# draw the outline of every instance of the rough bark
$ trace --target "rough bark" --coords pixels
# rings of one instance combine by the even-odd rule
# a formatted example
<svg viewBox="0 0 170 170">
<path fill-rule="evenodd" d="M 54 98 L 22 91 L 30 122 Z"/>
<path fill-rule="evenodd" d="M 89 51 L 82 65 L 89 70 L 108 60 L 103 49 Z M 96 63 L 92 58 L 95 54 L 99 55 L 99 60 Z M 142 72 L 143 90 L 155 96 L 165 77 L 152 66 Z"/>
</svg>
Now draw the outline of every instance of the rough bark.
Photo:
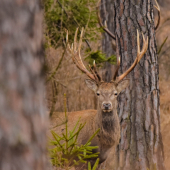
<svg viewBox="0 0 170 170">
<path fill-rule="evenodd" d="M 121 66 L 119 72 L 119 74 L 123 73 L 133 62 L 135 60 L 137 52 L 137 29 L 146 36 L 149 36 L 149 44 L 147 52 L 143 58 L 133 71 L 129 74 L 130 82 L 130 87 L 120 95 L 118 100 L 119 102 L 118 110 L 121 126 L 121 139 L 117 153 L 118 164 L 116 169 L 127 170 L 145 170 L 148 168 L 152 170 L 156 167 L 157 170 L 164 170 L 163 155 L 163 148 L 160 129 L 160 110 L 159 91 L 158 76 L 159 72 L 158 67 L 158 62 L 156 46 L 154 25 L 153 4 L 150 0 L 130 0 L 126 1 L 122 0 L 114 0 L 114 7 L 116 16 L 114 24 L 116 29 L 115 30 L 117 49 L 117 55 L 121 56 Z M 140 36 L 140 40 L 142 41 L 142 36 Z M 141 44 L 142 49 L 142 43 Z"/>
<path fill-rule="evenodd" d="M 108 29 L 109 29 L 113 34 L 115 29 L 114 24 L 114 17 L 112 16 L 116 15 L 114 13 L 114 6 L 112 1 L 110 0 L 101 0 L 101 17 L 103 21 L 103 24 L 106 21 Z M 102 46 L 102 50 L 106 55 L 106 57 L 110 57 L 111 55 L 115 55 L 116 52 L 114 48 L 113 47 L 112 43 L 115 43 L 115 39 L 114 41 L 107 33 L 103 33 Z M 104 81 L 109 82 L 110 82 L 113 77 L 114 69 L 115 69 L 114 65 L 113 65 L 108 62 L 106 62 L 102 71 L 102 77 Z"/>
<path fill-rule="evenodd" d="M 40 7 L 40 0 L 1 0 L 0 3 L 0 110 L 0 170 L 43 170 L 47 169 L 46 148 L 46 130 L 47 118 L 43 101 L 44 95 L 44 89 L 42 71 L 42 64 L 43 60 L 42 49 L 42 11 Z"/>
</svg>

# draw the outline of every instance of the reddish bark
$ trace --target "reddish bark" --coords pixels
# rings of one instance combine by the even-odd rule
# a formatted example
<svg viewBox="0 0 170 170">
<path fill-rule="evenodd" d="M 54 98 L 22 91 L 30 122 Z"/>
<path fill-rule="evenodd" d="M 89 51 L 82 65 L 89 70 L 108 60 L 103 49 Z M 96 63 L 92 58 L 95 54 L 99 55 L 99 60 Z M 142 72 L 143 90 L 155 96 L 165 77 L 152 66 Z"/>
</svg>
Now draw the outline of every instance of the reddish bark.
<svg viewBox="0 0 170 170">
<path fill-rule="evenodd" d="M 160 112 L 159 91 L 158 76 L 159 72 L 158 65 L 158 59 L 156 47 L 154 24 L 153 5 L 150 0 L 138 1 L 140 0 L 132 1 L 133 0 L 125 1 L 114 0 L 114 8 L 116 16 L 115 19 L 115 25 L 116 27 L 115 32 L 117 48 L 117 55 L 121 57 L 121 66 L 119 74 L 125 71 L 132 63 L 136 57 L 137 51 L 137 29 L 146 36 L 149 36 L 149 44 L 148 51 L 140 62 L 132 72 L 129 77 L 130 79 L 130 87 L 126 89 L 126 91 L 119 96 L 119 104 L 118 109 L 121 126 L 121 140 L 117 151 L 118 161 L 118 165 L 115 169 L 128 170 L 147 170 L 145 169 L 153 170 L 155 166 L 159 170 L 164 170 L 163 155 L 163 148 L 160 127 Z"/>
<path fill-rule="evenodd" d="M 43 101 L 44 93 L 44 89 L 42 73 L 42 64 L 43 59 L 42 50 L 42 11 L 40 8 L 40 0 L 2 0 L 0 3 L 0 110 L 0 170 L 43 170 L 47 169 L 46 148 L 46 128 L 47 116 L 45 113 L 45 109 Z"/>
</svg>

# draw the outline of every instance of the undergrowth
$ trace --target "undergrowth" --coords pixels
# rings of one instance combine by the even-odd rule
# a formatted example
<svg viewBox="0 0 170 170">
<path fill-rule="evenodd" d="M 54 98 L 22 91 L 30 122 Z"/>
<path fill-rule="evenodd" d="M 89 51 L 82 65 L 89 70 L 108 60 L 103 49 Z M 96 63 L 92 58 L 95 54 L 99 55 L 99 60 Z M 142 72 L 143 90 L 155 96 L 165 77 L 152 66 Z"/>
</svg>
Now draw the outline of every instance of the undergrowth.
<svg viewBox="0 0 170 170">
<path fill-rule="evenodd" d="M 53 138 L 54 139 L 50 139 L 50 144 L 52 147 L 52 149 L 49 149 L 49 152 L 51 160 L 53 166 L 63 169 L 68 170 L 75 166 L 86 164 L 87 164 L 88 161 L 88 170 L 95 170 L 97 167 L 99 162 L 99 158 L 96 157 L 98 157 L 99 153 L 93 153 L 92 150 L 98 148 L 98 146 L 90 146 L 91 142 L 91 141 L 96 135 L 99 131 L 100 129 L 97 130 L 89 139 L 83 146 L 83 144 L 79 145 L 77 141 L 78 137 L 85 125 L 86 124 L 79 123 L 80 119 L 78 121 L 72 130 L 68 129 L 68 125 L 66 120 L 65 127 L 65 131 L 60 135 L 56 133 L 53 131 L 51 131 Z M 87 160 L 92 158 L 96 158 L 96 162 L 92 169 L 90 162 Z M 65 104 L 64 102 L 65 112 L 65 117 L 67 118 L 66 102 Z"/>
</svg>

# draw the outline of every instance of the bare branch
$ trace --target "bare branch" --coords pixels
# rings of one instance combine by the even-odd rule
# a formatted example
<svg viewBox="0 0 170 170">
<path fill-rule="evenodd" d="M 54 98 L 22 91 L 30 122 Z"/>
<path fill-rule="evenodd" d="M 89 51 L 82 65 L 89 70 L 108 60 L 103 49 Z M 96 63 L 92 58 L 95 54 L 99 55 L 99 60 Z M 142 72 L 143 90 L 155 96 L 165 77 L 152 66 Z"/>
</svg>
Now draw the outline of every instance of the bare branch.
<svg viewBox="0 0 170 170">
<path fill-rule="evenodd" d="M 158 12 L 158 19 L 157 23 L 155 27 L 155 30 L 157 30 L 159 26 L 160 22 L 160 7 L 157 1 L 158 0 L 155 0 L 156 4 L 157 5 L 154 5 Z"/>
<path fill-rule="evenodd" d="M 118 71 L 120 67 L 120 57 L 118 57 L 117 63 L 117 67 L 115 71 L 115 73 L 113 77 L 114 82 L 115 81 L 118 73 Z"/>
<path fill-rule="evenodd" d="M 115 37 L 110 31 L 107 27 L 106 22 L 104 26 L 103 24 L 100 16 L 100 10 L 99 9 L 101 0 L 99 0 L 98 4 L 96 8 L 98 20 L 100 26 L 109 36 L 115 40 L 116 38 Z"/>
</svg>

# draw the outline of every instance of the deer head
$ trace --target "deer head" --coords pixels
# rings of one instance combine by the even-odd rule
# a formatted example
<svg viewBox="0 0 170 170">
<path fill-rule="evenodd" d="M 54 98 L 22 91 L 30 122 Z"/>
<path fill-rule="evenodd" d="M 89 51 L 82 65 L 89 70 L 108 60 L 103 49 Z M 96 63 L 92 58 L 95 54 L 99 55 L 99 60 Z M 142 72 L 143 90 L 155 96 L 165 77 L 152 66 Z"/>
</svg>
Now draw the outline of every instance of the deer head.
<svg viewBox="0 0 170 170">
<path fill-rule="evenodd" d="M 112 82 L 108 83 L 106 82 L 102 82 L 99 84 L 98 84 L 94 81 L 89 79 L 85 80 L 85 81 L 88 87 L 94 91 L 98 99 L 98 105 L 99 109 L 101 109 L 104 113 L 109 112 L 110 112 L 114 109 L 112 108 L 116 108 L 117 102 L 117 97 L 119 93 L 129 85 L 129 79 L 124 80 L 117 84 L 116 82 Z"/>
<path fill-rule="evenodd" d="M 69 50 L 72 55 L 72 57 L 73 61 L 78 68 L 87 75 L 90 79 L 85 80 L 86 83 L 88 87 L 94 91 L 98 98 L 98 109 L 103 111 L 102 112 L 104 113 L 109 112 L 111 112 L 116 108 L 117 104 L 117 97 L 119 93 L 129 85 L 129 80 L 127 79 L 123 80 L 135 67 L 147 50 L 148 46 L 148 37 L 146 41 L 143 35 L 143 47 L 141 51 L 140 52 L 140 47 L 139 34 L 137 30 L 137 45 L 138 49 L 137 52 L 137 56 L 134 62 L 128 70 L 118 77 L 117 76 L 118 71 L 120 66 L 120 57 L 118 58 L 117 63 L 117 67 L 115 73 L 111 82 L 104 82 L 101 77 L 97 71 L 96 65 L 94 60 L 93 67 L 89 66 L 89 70 L 87 70 L 87 69 L 83 63 L 81 58 L 80 51 L 82 42 L 83 32 L 83 27 L 82 29 L 79 42 L 78 44 L 77 42 L 77 38 L 78 28 L 76 31 L 74 39 L 74 42 L 71 47 L 70 47 L 69 43 L 68 46 Z M 68 32 L 67 34 L 67 43 L 68 41 Z"/>
</svg>

